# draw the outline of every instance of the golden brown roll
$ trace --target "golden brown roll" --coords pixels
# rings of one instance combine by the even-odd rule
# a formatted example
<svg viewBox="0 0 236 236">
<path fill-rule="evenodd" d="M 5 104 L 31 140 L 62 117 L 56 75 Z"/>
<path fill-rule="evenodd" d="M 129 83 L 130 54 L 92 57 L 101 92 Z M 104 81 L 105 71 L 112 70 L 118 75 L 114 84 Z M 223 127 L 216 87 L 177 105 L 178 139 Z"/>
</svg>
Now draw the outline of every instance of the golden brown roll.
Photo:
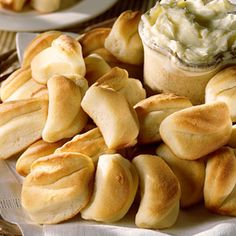
<svg viewBox="0 0 236 236">
<path fill-rule="evenodd" d="M 100 78 L 99 78 L 95 84 L 96 86 L 100 86 L 106 88 L 110 88 L 124 95 L 124 96 L 130 105 L 132 107 L 140 101 L 146 98 L 146 92 L 142 85 L 142 84 L 139 80 L 131 78 L 128 77 L 128 74 L 126 70 L 116 67 L 114 67 L 108 72 Z"/>
<path fill-rule="evenodd" d="M 172 170 L 178 179 L 180 184 L 181 190 L 180 206 L 184 208 L 184 207 L 188 207 L 199 202 L 203 199 L 203 189 L 205 177 L 205 165 L 203 161 L 199 160 L 194 161 L 184 160 L 177 157 L 171 150 L 168 146 L 164 144 L 160 144 L 156 150 L 156 154 L 164 160 Z"/>
<path fill-rule="evenodd" d="M 10 9 L 16 11 L 21 11 L 23 9 L 24 5 L 26 2 L 26 0 L 0 0 L 0 7 L 2 7 Z"/>
<path fill-rule="evenodd" d="M 236 127 L 235 123 L 232 127 L 232 131 L 231 136 L 229 140 L 227 145 L 228 145 L 233 148 L 236 148 Z"/>
<path fill-rule="evenodd" d="M 230 116 L 228 108 L 226 104 L 222 102 L 212 102 L 214 103 L 205 104 L 191 107 L 174 113 L 169 116 L 163 120 L 160 126 L 160 135 L 163 140 L 179 158 L 190 160 L 195 160 L 204 156 L 216 150 L 227 143 L 231 135 L 232 127 Z"/>
<path fill-rule="evenodd" d="M 208 155 L 208 158 L 206 168 L 206 174 L 204 188 L 204 193 L 205 207 L 211 211 L 219 214 L 231 216 L 236 216 L 236 187 L 235 189 L 236 183 L 236 158 L 233 150 L 227 147 L 223 147 L 218 150 Z"/>
<path fill-rule="evenodd" d="M 88 156 L 92 159 L 94 163 L 97 163 L 97 161 L 100 155 L 104 154 L 115 153 L 115 150 L 109 149 L 105 143 L 104 139 L 101 133 L 98 128 L 93 128 L 95 129 L 90 130 L 85 133 L 74 136 L 73 139 L 67 142 L 61 147 L 56 149 L 55 153 L 72 152 L 76 152 L 81 153 Z"/>
<path fill-rule="evenodd" d="M 82 47 L 83 52 L 83 56 L 86 57 L 90 54 L 94 52 L 95 50 L 100 48 L 104 48 L 104 44 L 105 40 L 109 34 L 111 30 L 110 28 L 95 28 L 85 33 L 79 40 L 80 43 Z"/>
<path fill-rule="evenodd" d="M 47 118 L 48 104 L 48 100 L 39 99 L 33 98 L 35 99 L 28 99 L 16 101 L 7 102 L 0 104 L 0 159 L 6 159 L 19 152 L 22 151 L 37 140 L 41 138 L 43 129 Z"/>
<path fill-rule="evenodd" d="M 30 169 L 33 162 L 40 158 L 54 153 L 55 150 L 63 145 L 66 141 L 64 140 L 54 143 L 48 143 L 40 139 L 41 140 L 37 141 L 31 145 L 23 152 L 19 158 L 16 163 L 16 170 L 19 174 L 23 176 L 27 176 L 30 172 Z"/>
<path fill-rule="evenodd" d="M 98 86 L 91 86 L 87 91 L 82 101 L 81 105 L 84 111 L 89 115 L 100 130 L 104 138 L 105 142 L 109 149 L 117 149 L 125 147 L 135 145 L 139 130 L 139 126 L 136 113 L 132 107 L 130 107 L 124 96 L 118 92 L 111 89 Z"/>
<path fill-rule="evenodd" d="M 119 60 L 125 63 L 139 65 L 143 63 L 143 48 L 141 40 L 138 31 L 138 27 L 141 16 L 141 12 L 128 10 L 122 13 L 115 22 L 113 26 L 111 31 L 108 36 L 105 40 L 105 48 L 113 54 Z"/>
<path fill-rule="evenodd" d="M 102 57 L 97 54 L 90 54 L 84 59 L 86 68 L 86 73 L 85 77 L 88 81 L 89 85 L 91 85 L 96 82 L 98 78 L 99 78 L 111 70 L 111 68 Z"/>
<path fill-rule="evenodd" d="M 161 140 L 159 130 L 161 122 L 169 115 L 175 112 L 192 106 L 191 102 L 188 98 L 171 94 L 165 93 L 167 94 L 162 94 L 154 95 L 143 100 L 136 104 L 134 108 L 137 113 L 139 120 L 140 126 L 140 130 L 138 138 L 138 142 L 142 144 L 149 143 L 157 142 Z"/>
<path fill-rule="evenodd" d="M 179 183 L 177 178 L 172 171 L 168 166 L 162 159 L 157 156 L 149 155 L 139 155 L 133 159 L 133 163 L 138 171 L 140 180 L 141 202 L 137 213 L 135 217 L 135 223 L 139 228 L 161 229 L 170 227 L 176 222 L 179 212 L 179 205 L 181 192 Z"/>
<path fill-rule="evenodd" d="M 55 31 L 47 31 L 36 36 L 30 43 L 26 48 L 24 52 L 22 64 L 22 67 L 26 67 L 30 66 L 32 59 L 39 53 L 45 49 L 51 46 L 52 41 L 59 37 L 62 33 L 63 32 Z"/>
<path fill-rule="evenodd" d="M 225 69 L 217 73 L 208 83 L 206 87 L 205 98 L 206 103 L 212 102 L 215 101 L 220 101 L 225 102 L 228 106 L 230 113 L 232 121 L 235 122 L 236 120 L 236 70 L 236 66 L 232 66 Z"/>
<path fill-rule="evenodd" d="M 38 11 L 43 13 L 47 13 L 55 11 L 59 9 L 61 5 L 62 0 L 49 0 L 51 1 L 45 0 L 31 0 L 30 3 L 33 8 Z"/>
<path fill-rule="evenodd" d="M 105 222 L 114 222 L 120 220 L 128 211 L 130 207 L 134 200 L 138 185 L 138 176 L 136 171 L 133 165 L 127 160 L 118 154 L 106 154 L 99 157 L 96 173 L 95 180 L 95 184 L 93 194 L 91 200 L 87 206 L 81 212 L 81 218 L 88 220 L 93 220 Z"/>
<path fill-rule="evenodd" d="M 2 82 L 1 87 L 1 99 L 3 102 L 24 99 L 31 98 L 35 92 L 41 89 L 45 88 L 47 87 L 43 85 L 38 83 L 34 80 L 32 78 L 31 74 L 31 70 L 28 66 L 27 68 L 22 68 L 17 70 L 10 75 L 7 79 Z"/>
<path fill-rule="evenodd" d="M 49 102 L 48 115 L 47 120 L 43 132 L 42 136 L 44 141 L 49 142 L 55 142 L 65 138 L 73 137 L 73 136 L 81 131 L 87 122 L 87 116 L 81 107 L 81 102 L 84 92 L 84 88 L 79 87 L 80 83 L 84 85 L 86 81 L 81 77 L 72 77 L 75 79 L 75 83 L 73 80 L 63 76 L 55 75 L 49 79 L 47 84 L 48 88 L 49 96 Z"/>
<path fill-rule="evenodd" d="M 86 206 L 90 199 L 92 188 L 92 184 L 94 172 L 94 166 L 92 160 L 87 156 L 77 153 L 62 153 L 58 154 L 53 154 L 39 159 L 32 164 L 31 168 L 31 172 L 25 179 L 23 183 L 21 196 L 22 206 L 26 210 L 33 221 L 40 224 L 54 224 L 71 218 L 80 212 L 81 209 Z"/>
<path fill-rule="evenodd" d="M 80 44 L 73 38 L 67 35 L 61 35 L 52 42 L 51 47 L 46 48 L 35 56 L 31 62 L 32 76 L 38 83 L 46 84 L 49 78 L 55 75 L 77 74 L 83 76 L 84 76 L 86 71 L 85 66 L 84 60 L 82 54 L 82 50 Z"/>
</svg>

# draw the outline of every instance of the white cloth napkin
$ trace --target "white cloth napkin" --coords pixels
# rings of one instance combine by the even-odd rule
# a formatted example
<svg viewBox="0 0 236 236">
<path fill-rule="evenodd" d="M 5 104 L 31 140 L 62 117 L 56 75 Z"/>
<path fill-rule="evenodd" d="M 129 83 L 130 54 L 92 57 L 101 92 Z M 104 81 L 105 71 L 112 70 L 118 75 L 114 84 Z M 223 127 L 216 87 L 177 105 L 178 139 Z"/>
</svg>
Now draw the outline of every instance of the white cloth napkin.
<svg viewBox="0 0 236 236">
<path fill-rule="evenodd" d="M 124 219 L 112 225 L 83 220 L 78 216 L 69 221 L 55 225 L 46 225 L 40 226 L 33 223 L 29 218 L 26 212 L 21 208 L 20 197 L 22 179 L 15 171 L 15 159 L 11 159 L 6 161 L 1 160 L 0 163 L 0 213 L 3 219 L 12 223 L 16 223 L 21 230 L 24 236 L 82 236 L 134 236 L 157 236 L 172 235 L 187 236 L 191 235 L 202 236 L 206 235 L 209 236 L 227 236 L 236 235 L 236 218 L 220 216 L 219 215 L 211 214 L 207 211 L 206 211 L 202 205 L 197 206 L 185 211 L 181 211 L 178 219 L 176 223 L 172 228 L 160 231 L 142 229 L 138 229 L 134 224 L 134 219 L 137 208 L 135 207 L 130 211 Z"/>
</svg>

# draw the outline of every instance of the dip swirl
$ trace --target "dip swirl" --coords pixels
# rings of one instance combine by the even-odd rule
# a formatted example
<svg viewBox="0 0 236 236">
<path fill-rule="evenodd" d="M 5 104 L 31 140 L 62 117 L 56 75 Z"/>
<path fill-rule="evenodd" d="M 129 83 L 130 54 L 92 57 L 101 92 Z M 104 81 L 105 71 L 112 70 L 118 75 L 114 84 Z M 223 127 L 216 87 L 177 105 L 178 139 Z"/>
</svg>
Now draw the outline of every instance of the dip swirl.
<svg viewBox="0 0 236 236">
<path fill-rule="evenodd" d="M 162 0 L 155 5 L 150 11 L 142 16 L 143 27 L 142 32 L 145 39 L 145 43 L 149 45 L 155 45 L 163 49 L 171 50 L 173 54 L 175 54 L 183 61 L 188 64 L 209 64 L 213 62 L 216 56 L 222 53 L 236 51 L 236 15 L 231 12 L 236 10 L 235 6 L 227 0 Z"/>
</svg>

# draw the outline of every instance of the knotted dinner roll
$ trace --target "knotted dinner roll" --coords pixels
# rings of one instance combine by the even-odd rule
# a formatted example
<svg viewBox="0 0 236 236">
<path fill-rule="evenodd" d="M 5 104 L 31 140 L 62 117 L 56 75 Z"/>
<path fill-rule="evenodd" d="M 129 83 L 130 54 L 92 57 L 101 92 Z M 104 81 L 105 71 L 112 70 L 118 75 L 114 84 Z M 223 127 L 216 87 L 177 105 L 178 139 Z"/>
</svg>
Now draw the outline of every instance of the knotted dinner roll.
<svg viewBox="0 0 236 236">
<path fill-rule="evenodd" d="M 51 46 L 53 40 L 54 40 L 59 37 L 62 33 L 63 32 L 55 31 L 47 31 L 36 36 L 29 44 L 26 48 L 23 55 L 22 67 L 26 67 L 30 66 L 32 59 L 39 53 L 45 49 Z"/>
<path fill-rule="evenodd" d="M 84 154 L 88 156 L 92 159 L 94 163 L 97 163 L 97 161 L 100 155 L 104 154 L 115 153 L 115 150 L 109 149 L 105 143 L 104 139 L 101 133 L 98 128 L 93 128 L 95 129 L 90 130 L 85 133 L 74 136 L 73 139 L 67 142 L 61 147 L 56 149 L 55 153 L 72 152 L 76 152 Z"/>
<path fill-rule="evenodd" d="M 1 99 L 3 102 L 23 99 L 30 98 L 34 96 L 34 93 L 41 89 L 46 88 L 47 87 L 43 85 L 38 83 L 34 80 L 32 78 L 31 73 L 31 69 L 29 68 L 21 68 L 12 73 L 7 79 L 2 82 L 1 87 Z"/>
<path fill-rule="evenodd" d="M 236 66 L 232 66 L 225 69 L 216 74 L 208 83 L 206 87 L 205 99 L 206 103 L 216 101 L 220 101 L 225 102 L 228 106 L 230 113 L 232 121 L 235 122 L 236 120 Z"/>
<path fill-rule="evenodd" d="M 30 172 L 30 169 L 33 162 L 40 158 L 54 153 L 55 150 L 63 145 L 66 141 L 64 140 L 62 140 L 58 142 L 52 143 L 48 143 L 40 139 L 28 147 L 21 155 L 18 159 L 16 163 L 16 170 L 19 174 L 23 176 L 27 176 Z"/>
<path fill-rule="evenodd" d="M 113 26 L 111 31 L 108 36 L 105 40 L 105 48 L 113 54 L 117 58 L 122 62 L 137 65 L 143 64 L 143 48 L 141 40 L 138 31 L 138 27 L 141 16 L 141 13 L 137 11 L 131 11 L 129 10 L 122 13 L 115 22 Z"/>
<path fill-rule="evenodd" d="M 84 59 L 86 68 L 86 73 L 85 77 L 88 81 L 89 85 L 91 85 L 96 82 L 98 78 L 99 78 L 111 70 L 111 68 L 102 57 L 97 54 L 90 54 Z"/>
<path fill-rule="evenodd" d="M 124 96 L 128 102 L 132 107 L 140 101 L 146 98 L 146 92 L 142 85 L 142 83 L 137 79 L 129 78 L 129 76 L 126 70 L 116 67 L 114 67 L 108 72 L 100 78 L 99 78 L 95 84 L 97 86 L 105 87 L 106 88 L 110 88 L 124 95 Z"/>
<path fill-rule="evenodd" d="M 92 160 L 87 156 L 77 153 L 59 153 L 57 154 L 53 154 L 39 159 L 32 164 L 30 174 L 25 179 L 23 183 L 21 195 L 21 200 L 23 208 L 27 211 L 31 219 L 35 222 L 41 224 L 54 224 L 71 218 L 80 212 L 80 210 L 86 206 L 91 197 L 94 171 L 94 166 Z"/>
<path fill-rule="evenodd" d="M 21 11 L 23 9 L 24 5 L 26 2 L 26 0 L 0 0 L 0 7 L 8 8 L 15 11 Z"/>
<path fill-rule="evenodd" d="M 204 188 L 204 193 L 205 207 L 211 211 L 219 214 L 231 216 L 236 216 L 236 158 L 233 150 L 227 147 L 223 147 L 218 150 L 208 155 L 208 158 L 206 168 L 206 174 Z"/>
<path fill-rule="evenodd" d="M 7 102 L 0 104 L 0 159 L 7 159 L 13 155 L 18 153 L 26 148 L 37 140 L 41 138 L 43 129 L 47 118 L 48 104 L 48 100 L 39 99 L 33 98 L 35 99 L 28 99 L 16 101 Z"/>
<path fill-rule="evenodd" d="M 84 60 L 82 54 L 82 50 L 80 44 L 73 38 L 67 35 L 61 35 L 52 42 L 51 47 L 46 48 L 35 56 L 31 62 L 32 76 L 38 83 L 46 84 L 49 78 L 55 75 L 76 74 L 84 76 L 86 71 L 85 66 Z"/>
<path fill-rule="evenodd" d="M 179 183 L 180 183 L 181 191 L 180 206 L 184 208 L 190 206 L 199 202 L 203 199 L 203 189 L 205 177 L 205 163 L 201 160 L 191 161 L 178 158 L 171 150 L 168 146 L 164 144 L 160 144 L 156 150 L 156 154 L 164 160 L 172 170 L 178 179 Z"/>
<path fill-rule="evenodd" d="M 136 113 L 132 107 L 130 107 L 124 96 L 118 92 L 112 89 L 98 86 L 91 86 L 87 91 L 82 101 L 81 105 L 85 112 L 89 115 L 100 130 L 104 138 L 105 142 L 109 149 L 117 149 L 135 145 L 139 130 L 139 126 Z"/>
<path fill-rule="evenodd" d="M 43 13 L 47 13 L 55 11 L 59 9 L 61 5 L 62 0 L 49 0 L 51 1 L 45 0 L 31 0 L 30 3 L 33 8 L 38 11 Z"/>
<path fill-rule="evenodd" d="M 195 106 L 173 113 L 163 120 L 160 126 L 160 133 L 161 137 L 166 144 L 170 147 L 174 154 L 180 158 L 190 160 L 195 160 L 204 156 L 216 150 L 227 143 L 231 135 L 232 127 L 229 111 L 227 105 L 223 102 L 214 102 L 212 103 Z"/>
<path fill-rule="evenodd" d="M 46 123 L 44 128 L 42 136 L 44 141 L 49 142 L 55 142 L 65 138 L 73 137 L 73 136 L 81 131 L 87 122 L 87 117 L 86 113 L 82 110 L 81 105 L 81 101 L 84 94 L 88 86 L 86 80 L 82 77 L 78 76 L 64 77 L 66 76 L 55 75 L 49 79 L 47 84 L 48 88 L 49 96 L 49 102 L 48 115 Z"/>
<path fill-rule="evenodd" d="M 111 30 L 110 28 L 100 27 L 98 28 L 97 28 L 90 30 L 83 35 L 79 40 L 80 43 L 82 47 L 83 55 L 85 57 L 92 53 L 96 50 L 102 48 L 104 48 L 104 44 L 105 40 L 108 36 Z"/>
<path fill-rule="evenodd" d="M 142 144 L 157 142 L 161 140 L 159 130 L 161 122 L 168 116 L 173 113 L 179 110 L 193 106 L 188 98 L 171 94 L 165 93 L 167 94 L 162 94 L 154 95 L 143 100 L 136 104 L 134 108 L 137 113 L 139 120 L 140 126 L 140 130 L 138 138 L 138 142 Z"/>
<path fill-rule="evenodd" d="M 138 185 L 138 176 L 136 171 L 133 165 L 127 160 L 118 154 L 106 154 L 99 157 L 96 173 L 95 180 L 95 184 L 93 194 L 91 200 L 87 206 L 81 212 L 81 218 L 88 220 L 93 220 L 105 222 L 114 222 L 120 220 L 128 211 L 130 207 L 134 200 Z"/>
<path fill-rule="evenodd" d="M 133 159 L 133 163 L 138 171 L 140 180 L 140 184 L 141 200 L 139 208 L 137 213 L 135 217 L 135 223 L 139 228 L 161 229 L 170 227 L 176 222 L 179 212 L 179 205 L 181 192 L 180 187 L 178 180 L 172 171 L 168 166 L 162 159 L 157 156 L 151 155 L 139 155 Z"/>
</svg>

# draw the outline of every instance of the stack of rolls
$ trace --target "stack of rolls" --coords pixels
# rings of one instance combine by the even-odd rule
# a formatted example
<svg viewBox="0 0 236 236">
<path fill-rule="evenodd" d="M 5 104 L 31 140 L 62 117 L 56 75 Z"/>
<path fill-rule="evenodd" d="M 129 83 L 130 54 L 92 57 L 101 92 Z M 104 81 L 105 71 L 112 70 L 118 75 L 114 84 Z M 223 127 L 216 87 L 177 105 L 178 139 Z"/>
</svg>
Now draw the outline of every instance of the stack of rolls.
<svg viewBox="0 0 236 236">
<path fill-rule="evenodd" d="M 38 35 L 26 49 L 22 66 L 1 84 L 0 125 L 0 159 L 6 159 L 18 155 L 16 166 L 17 172 L 24 177 L 21 196 L 22 205 L 33 221 L 39 224 L 55 224 L 71 218 L 79 213 L 83 219 L 109 223 L 123 219 L 132 205 L 135 210 L 135 223 L 139 228 L 161 229 L 173 226 L 177 220 L 181 208 L 188 208 L 204 200 L 206 208 L 213 212 L 232 216 L 236 215 L 235 187 L 236 159 L 233 149 L 228 146 L 236 147 L 235 134 L 232 124 L 234 115 L 230 100 L 224 97 L 229 94 L 228 89 L 233 78 L 226 80 L 224 87 L 219 77 L 224 73 L 233 77 L 234 68 L 218 73 L 209 83 L 206 90 L 208 100 L 204 104 L 193 106 L 189 98 L 168 93 L 149 96 L 140 80 L 134 77 L 135 72 L 142 70 L 143 51 L 137 29 L 141 13 L 128 11 L 120 15 L 112 28 L 101 28 L 89 31 L 79 41 L 60 32 L 49 32 Z M 132 26 L 132 32 L 127 33 L 128 26 Z M 222 99 L 220 88 L 226 92 Z M 95 41 L 98 34 L 100 41 Z"/>
</svg>

